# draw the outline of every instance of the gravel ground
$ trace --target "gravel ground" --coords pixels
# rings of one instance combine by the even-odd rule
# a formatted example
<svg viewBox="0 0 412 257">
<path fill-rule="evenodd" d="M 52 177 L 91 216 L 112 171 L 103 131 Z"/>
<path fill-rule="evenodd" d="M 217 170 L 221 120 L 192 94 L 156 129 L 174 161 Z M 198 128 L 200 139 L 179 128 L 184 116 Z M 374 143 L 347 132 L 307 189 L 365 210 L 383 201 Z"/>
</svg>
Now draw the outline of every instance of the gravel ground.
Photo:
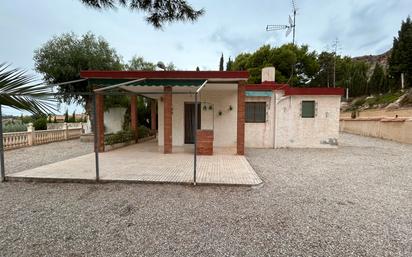
<svg viewBox="0 0 412 257">
<path fill-rule="evenodd" d="M 84 155 L 93 152 L 93 143 L 80 142 L 79 138 L 74 140 L 70 140 L 28 147 L 5 151 L 5 162 L 6 174 L 10 174 L 29 169 L 60 161 Z"/>
<path fill-rule="evenodd" d="M 412 146 L 382 140 L 342 134 L 340 148 L 329 150 L 302 149 L 248 150 L 247 157 L 265 183 L 258 188 L 131 184 L 62 184 L 0 183 L 0 256 L 7 256 L 238 256 L 412 256 Z"/>
</svg>

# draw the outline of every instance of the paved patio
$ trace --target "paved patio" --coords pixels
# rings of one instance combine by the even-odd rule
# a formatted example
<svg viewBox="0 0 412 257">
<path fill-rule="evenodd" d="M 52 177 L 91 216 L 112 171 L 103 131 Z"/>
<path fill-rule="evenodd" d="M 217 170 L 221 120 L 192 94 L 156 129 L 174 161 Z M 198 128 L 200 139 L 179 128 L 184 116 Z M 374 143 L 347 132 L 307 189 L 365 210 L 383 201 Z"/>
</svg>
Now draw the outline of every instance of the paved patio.
<svg viewBox="0 0 412 257">
<path fill-rule="evenodd" d="M 137 144 L 104 153 L 100 153 L 100 181 L 105 182 L 117 181 L 132 182 L 180 183 L 193 183 L 193 154 L 191 148 L 182 148 L 174 147 L 174 154 L 163 154 L 153 139 L 152 141 Z M 198 156 L 197 163 L 197 184 L 206 184 L 246 185 L 251 186 L 263 183 L 244 156 L 234 155 L 232 149 L 216 149 L 214 156 Z M 85 155 L 16 173 L 7 176 L 8 181 L 49 181 L 88 182 L 95 181 L 95 158 L 94 153 Z"/>
</svg>

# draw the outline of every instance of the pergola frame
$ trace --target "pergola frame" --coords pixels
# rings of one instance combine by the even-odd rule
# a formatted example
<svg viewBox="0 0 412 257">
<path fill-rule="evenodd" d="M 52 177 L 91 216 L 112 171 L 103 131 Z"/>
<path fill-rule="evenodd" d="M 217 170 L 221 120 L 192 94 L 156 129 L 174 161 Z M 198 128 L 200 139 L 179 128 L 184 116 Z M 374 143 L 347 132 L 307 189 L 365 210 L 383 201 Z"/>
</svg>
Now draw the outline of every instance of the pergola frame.
<svg viewBox="0 0 412 257">
<path fill-rule="evenodd" d="M 94 137 L 95 166 L 96 172 L 96 182 L 100 180 L 99 173 L 99 132 L 97 128 L 97 110 L 96 112 L 97 102 L 96 97 L 101 95 L 106 96 L 123 96 L 184 94 L 193 95 L 195 99 L 195 118 L 194 149 L 193 184 L 196 185 L 197 157 L 197 134 L 196 130 L 198 125 L 198 95 L 207 83 L 220 83 L 218 82 L 228 83 L 232 82 L 238 84 L 238 95 L 237 99 L 238 103 L 237 117 L 237 154 L 244 155 L 244 104 L 245 96 L 244 96 L 246 81 L 249 75 L 247 72 L 224 72 L 206 71 L 202 72 L 180 71 L 167 72 L 149 71 L 134 71 L 130 72 L 114 71 L 82 71 L 81 74 L 82 79 L 53 84 L 47 87 L 64 86 L 71 86 L 77 83 L 87 81 L 90 89 L 90 82 L 98 80 L 117 80 L 123 82 L 114 85 L 103 83 L 96 83 L 92 86 L 101 87 L 87 92 L 75 92 L 82 97 L 88 96 L 92 98 L 92 110 Z M 194 91 L 183 92 L 179 91 L 155 91 L 135 92 L 127 90 L 126 86 L 146 80 L 145 77 L 149 80 L 158 80 L 167 79 L 179 81 L 184 80 L 198 81 L 197 89 Z M 4 162 L 3 128 L 0 123 L 0 181 L 6 181 Z M 58 93 L 52 93 L 49 95 L 61 96 L 69 93 L 62 94 Z M 171 84 L 162 88 L 173 88 Z M 189 86 L 193 87 L 195 85 L 190 85 L 182 84 L 186 87 Z M 0 104 L 0 120 L 2 117 L 1 108 Z M 120 90 L 113 92 L 113 89 L 121 89 Z M 181 87 L 177 83 L 175 87 Z M 162 86 L 160 85 L 148 85 L 151 86 Z M 202 82 L 201 86 L 199 82 Z"/>
<path fill-rule="evenodd" d="M 141 79 L 131 80 L 133 81 L 124 82 L 110 86 L 93 90 L 93 114 L 94 122 L 93 126 L 94 132 L 94 145 L 95 157 L 96 177 L 96 181 L 99 181 L 99 148 L 98 150 L 99 131 L 97 127 L 96 99 L 96 95 L 108 95 L 106 90 L 121 89 L 128 92 L 126 95 L 137 95 L 156 94 L 160 95 L 171 94 L 183 94 L 194 95 L 195 101 L 195 116 L 194 127 L 197 128 L 198 124 L 198 95 L 208 82 L 206 79 L 195 91 L 181 92 L 172 92 L 174 91 L 166 92 L 154 92 L 150 91 L 144 92 L 133 92 L 127 89 L 122 87 L 133 83 L 143 81 L 147 79 L 142 78 Z M 196 185 L 197 165 L 197 134 L 195 130 L 194 137 L 194 152 L 193 156 L 194 160 L 193 169 L 193 185 Z M 115 95 L 125 95 L 120 92 L 115 92 L 114 96 Z"/>
<path fill-rule="evenodd" d="M 101 88 L 95 89 L 91 92 L 80 92 L 79 95 L 84 96 L 92 96 L 93 105 L 92 106 L 93 125 L 94 137 L 95 168 L 95 179 L 97 183 L 100 180 L 99 151 L 98 147 L 99 131 L 97 127 L 97 111 L 96 113 L 97 106 L 96 95 L 109 95 L 118 96 L 123 95 L 130 96 L 154 94 L 160 95 L 169 94 L 183 94 L 194 95 L 195 101 L 195 116 L 194 127 L 197 128 L 198 124 L 197 115 L 198 117 L 198 95 L 207 83 L 209 80 L 205 80 L 195 91 L 181 92 L 154 92 L 150 91 L 144 92 L 132 92 L 122 87 L 133 83 L 146 80 L 144 78 L 133 80 Z M 0 122 L 0 181 L 2 182 L 6 181 L 4 158 L 3 131 L 3 124 Z M 193 156 L 194 160 L 193 171 L 193 185 L 196 185 L 197 159 L 197 134 L 195 130 L 194 137 L 194 152 Z M 87 80 L 88 84 L 90 85 L 90 79 L 81 79 L 51 85 L 56 86 L 70 85 Z M 121 89 L 127 92 L 105 92 L 106 90 Z M 2 120 L 2 107 L 0 103 L 0 121 Z M 53 93 L 55 96 L 61 95 L 63 94 Z"/>
</svg>

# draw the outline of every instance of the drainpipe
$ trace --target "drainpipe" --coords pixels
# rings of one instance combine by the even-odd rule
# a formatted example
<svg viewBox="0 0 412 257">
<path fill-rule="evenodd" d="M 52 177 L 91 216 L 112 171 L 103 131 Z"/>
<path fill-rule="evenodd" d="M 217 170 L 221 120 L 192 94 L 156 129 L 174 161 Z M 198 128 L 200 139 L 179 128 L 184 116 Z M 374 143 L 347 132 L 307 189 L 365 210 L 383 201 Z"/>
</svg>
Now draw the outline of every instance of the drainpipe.
<svg viewBox="0 0 412 257">
<path fill-rule="evenodd" d="M 93 96 L 93 117 L 94 121 L 93 125 L 94 135 L 94 142 L 95 160 L 96 179 L 96 181 L 99 181 L 99 158 L 98 139 L 97 118 L 96 107 L 97 107 L 96 100 L 96 94 L 94 91 Z"/>
<path fill-rule="evenodd" d="M 3 182 L 5 181 L 5 171 L 4 158 L 4 154 L 3 137 L 3 131 L 2 114 L 2 107 L 0 103 L 0 169 L 1 167 L 0 174 L 0 181 Z"/>
<path fill-rule="evenodd" d="M 198 117 L 198 92 L 196 92 L 195 95 L 195 122 L 194 128 L 195 126 L 194 139 L 194 171 L 193 184 L 196 185 L 196 181 L 197 163 L 197 135 Z"/>
<path fill-rule="evenodd" d="M 273 144 L 273 148 L 276 148 L 276 140 L 277 130 L 278 120 L 277 122 L 278 114 L 278 104 L 282 101 L 289 98 L 290 102 L 289 105 L 291 105 L 291 96 L 283 96 L 278 99 L 277 99 L 276 95 L 275 90 L 273 91 L 274 97 L 274 107 L 275 105 L 274 111 L 275 115 L 274 120 L 274 127 Z"/>
<path fill-rule="evenodd" d="M 193 184 L 196 185 L 197 181 L 196 183 L 197 164 L 197 135 L 198 117 L 198 94 L 208 82 L 206 79 L 205 82 L 196 90 L 195 95 L 195 120 L 194 125 L 195 129 L 194 138 L 194 171 Z"/>
</svg>

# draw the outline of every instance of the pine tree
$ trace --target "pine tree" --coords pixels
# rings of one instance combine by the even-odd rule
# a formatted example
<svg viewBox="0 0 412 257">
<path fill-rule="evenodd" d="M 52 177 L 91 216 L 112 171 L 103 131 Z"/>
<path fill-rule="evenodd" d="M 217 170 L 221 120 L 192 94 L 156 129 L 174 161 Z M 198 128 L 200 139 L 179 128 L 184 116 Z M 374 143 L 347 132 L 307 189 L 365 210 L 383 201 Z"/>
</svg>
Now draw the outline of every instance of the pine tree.
<svg viewBox="0 0 412 257">
<path fill-rule="evenodd" d="M 228 61 L 226 65 L 226 71 L 231 71 L 232 69 L 233 62 L 230 57 L 229 57 Z"/>
<path fill-rule="evenodd" d="M 223 52 L 220 58 L 219 69 L 219 71 L 224 71 L 224 59 Z"/>
<path fill-rule="evenodd" d="M 389 59 L 389 72 L 394 81 L 396 88 L 400 88 L 400 82 L 401 74 L 404 73 L 405 79 L 405 87 L 412 87 L 412 21 L 409 16 L 406 20 L 402 22 L 401 28 L 398 33 L 398 37 L 394 38 L 393 47 L 391 55 Z"/>
<path fill-rule="evenodd" d="M 199 67 L 197 65 L 196 70 L 196 71 L 200 71 Z"/>
<path fill-rule="evenodd" d="M 71 120 L 73 121 L 71 122 L 76 122 L 76 116 L 75 111 L 73 111 Z"/>
<path fill-rule="evenodd" d="M 69 116 L 67 108 L 65 114 L 64 122 L 69 122 Z"/>
<path fill-rule="evenodd" d="M 372 75 L 368 83 L 368 90 L 369 94 L 373 94 L 386 93 L 385 85 L 385 81 L 386 77 L 383 69 L 382 66 L 377 63 L 375 67 Z"/>
</svg>

